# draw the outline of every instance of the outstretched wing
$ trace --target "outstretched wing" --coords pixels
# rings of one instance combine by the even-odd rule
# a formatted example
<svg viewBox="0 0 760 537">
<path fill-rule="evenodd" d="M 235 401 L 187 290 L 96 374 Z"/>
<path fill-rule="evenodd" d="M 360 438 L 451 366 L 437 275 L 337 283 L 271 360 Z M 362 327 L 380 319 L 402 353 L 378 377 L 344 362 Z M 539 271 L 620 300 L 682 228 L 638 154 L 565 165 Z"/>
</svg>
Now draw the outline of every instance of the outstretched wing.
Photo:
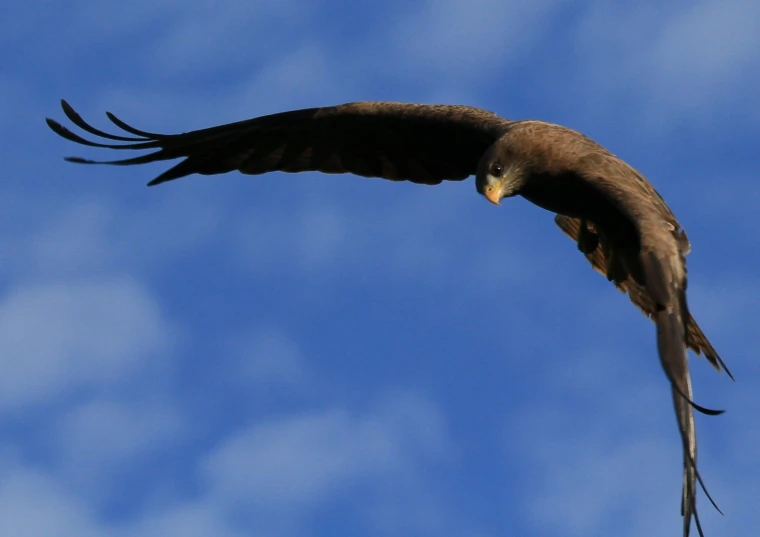
<svg viewBox="0 0 760 537">
<path fill-rule="evenodd" d="M 724 370 L 732 380 L 732 374 L 702 331 L 690 313 L 687 313 L 686 330 L 686 344 L 698 355 L 702 355 L 719 371 Z M 617 289 L 628 295 L 632 303 L 638 307 L 651 320 L 656 312 L 655 305 L 647 290 L 630 277 L 620 282 L 614 282 Z M 577 242 L 580 234 L 580 219 L 556 214 L 555 222 L 563 232 Z M 584 254 L 594 269 L 602 275 L 606 275 L 607 258 L 600 243 L 592 252 Z"/>
<path fill-rule="evenodd" d="M 76 126 L 98 137 L 123 143 L 103 143 L 86 140 L 52 119 L 46 120 L 51 129 L 64 138 L 84 145 L 121 150 L 159 150 L 139 157 L 110 161 L 96 161 L 75 157 L 66 158 L 74 163 L 132 165 L 185 157 L 182 161 L 149 183 L 153 185 L 193 174 L 212 175 L 237 170 L 245 174 L 263 174 L 271 171 L 341 173 L 434 185 L 446 180 L 462 180 L 475 173 L 480 156 L 504 131 L 511 122 L 483 109 L 451 105 L 427 105 L 385 102 L 358 102 L 329 107 L 295 110 L 180 134 L 168 135 L 152 133 L 133 128 L 110 113 L 106 113 L 111 122 L 132 136 L 114 135 L 92 127 L 81 118 L 66 101 L 62 101 L 63 112 Z"/>
</svg>

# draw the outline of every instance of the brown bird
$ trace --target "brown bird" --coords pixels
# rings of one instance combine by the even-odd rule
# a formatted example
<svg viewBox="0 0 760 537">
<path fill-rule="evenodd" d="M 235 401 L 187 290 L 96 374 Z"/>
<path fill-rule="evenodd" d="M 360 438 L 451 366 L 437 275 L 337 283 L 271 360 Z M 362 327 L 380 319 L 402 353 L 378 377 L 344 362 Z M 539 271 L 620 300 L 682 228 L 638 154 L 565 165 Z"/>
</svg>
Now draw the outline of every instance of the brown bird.
<svg viewBox="0 0 760 537">
<path fill-rule="evenodd" d="M 94 161 L 71 156 L 65 160 L 78 163 L 129 165 L 181 158 L 185 159 L 147 184 L 154 185 L 193 174 L 212 175 L 237 170 L 245 174 L 262 174 L 270 171 L 341 173 L 434 185 L 446 180 L 463 180 L 475 174 L 477 191 L 497 206 L 503 198 L 519 195 L 556 215 L 555 222 L 573 239 L 586 258 L 656 324 L 659 359 L 671 386 L 683 451 L 684 470 L 682 496 L 683 536 L 688 537 L 693 516 L 699 533 L 704 536 L 696 509 L 696 481 L 716 508 L 696 468 L 696 436 L 692 407 L 706 414 L 721 414 L 693 403 L 686 347 L 704 356 L 718 370 L 731 374 L 690 314 L 687 305 L 685 255 L 691 250 L 687 236 L 661 196 L 639 172 L 592 140 L 572 129 L 540 121 L 511 121 L 483 109 L 454 105 L 430 105 L 384 102 L 358 102 L 329 107 L 290 111 L 175 135 L 163 135 L 135 129 L 107 112 L 108 119 L 132 136 L 113 135 L 90 126 L 63 100 L 63 112 L 74 124 L 93 135 L 123 143 L 109 144 L 88 141 L 49 118 L 49 127 L 63 137 L 81 144 L 103 148 L 157 151 L 124 160 Z"/>
</svg>

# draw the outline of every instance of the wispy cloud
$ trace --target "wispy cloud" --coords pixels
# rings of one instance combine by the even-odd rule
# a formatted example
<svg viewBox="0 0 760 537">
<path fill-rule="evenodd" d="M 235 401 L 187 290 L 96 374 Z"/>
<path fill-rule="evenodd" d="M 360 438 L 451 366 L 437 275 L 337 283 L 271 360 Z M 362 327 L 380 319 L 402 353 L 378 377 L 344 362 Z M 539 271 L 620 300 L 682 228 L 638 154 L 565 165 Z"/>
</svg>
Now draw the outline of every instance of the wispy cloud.
<svg viewBox="0 0 760 537">
<path fill-rule="evenodd" d="M 93 513 L 84 502 L 72 496 L 53 479 L 43 473 L 30 468 L 5 466 L 2 470 L 0 482 L 0 530 L 3 534 L 24 537 L 45 537 L 50 535 L 94 537 L 100 535 L 98 526 L 93 520 Z"/>
<path fill-rule="evenodd" d="M 234 371 L 227 371 L 236 378 L 246 384 L 252 383 L 282 385 L 300 384 L 305 381 L 307 375 L 302 352 L 296 342 L 280 330 L 272 327 L 258 327 L 254 325 L 246 329 L 245 333 L 237 333 L 231 336 L 225 347 L 235 365 Z"/>
<path fill-rule="evenodd" d="M 441 416 L 425 401 L 412 396 L 403 396 L 399 399 L 392 398 L 370 413 L 354 416 L 341 409 L 331 409 L 264 423 L 242 430 L 223 442 L 203 463 L 204 473 L 215 496 L 226 504 L 240 508 L 266 508 L 287 509 L 291 516 L 299 509 L 327 501 L 336 493 L 366 481 L 383 480 L 402 470 L 410 471 L 418 457 L 438 457 L 445 453 L 447 439 Z"/>
<path fill-rule="evenodd" d="M 753 90 L 760 78 L 760 63 L 757 59 L 760 30 L 757 4 L 750 1 L 733 2 L 729 4 L 712 0 L 705 0 L 687 5 L 651 6 L 617 3 L 590 2 L 585 7 L 583 17 L 576 28 L 576 38 L 583 51 L 578 63 L 576 86 L 593 86 L 592 93 L 611 105 L 633 107 L 638 111 L 631 118 L 654 134 L 663 130 L 670 132 L 684 122 L 691 124 L 703 123 L 739 109 L 753 117 L 757 114 Z"/>
<path fill-rule="evenodd" d="M 171 24 L 164 26 L 165 30 L 156 43 L 157 52 L 152 59 L 152 68 L 162 75 L 175 75 L 189 72 L 204 73 L 216 71 L 223 73 L 238 69 L 244 69 L 253 62 L 271 57 L 273 49 L 281 53 L 291 47 L 300 45 L 299 41 L 310 32 L 308 22 L 313 10 L 312 5 L 293 1 L 273 2 L 248 2 L 240 0 L 234 0 L 223 4 L 207 1 L 198 1 L 182 6 L 175 6 Z"/>
<path fill-rule="evenodd" d="M 3 373 L 0 377 L 0 401 L 6 412 L 16 410 L 20 407 L 53 399 L 84 386 L 106 386 L 131 375 L 155 354 L 169 352 L 173 343 L 173 328 L 164 318 L 154 299 L 139 283 L 126 279 L 108 279 L 18 286 L 3 298 L 0 307 L 0 367 Z"/>
<path fill-rule="evenodd" d="M 136 398 L 120 401 L 99 398 L 75 406 L 61 417 L 57 424 L 56 444 L 60 447 L 54 455 L 64 480 L 90 501 L 105 503 L 116 490 L 110 485 L 114 479 L 124 479 L 128 469 L 136 469 L 152 454 L 170 449 L 176 449 L 187 432 L 187 423 L 176 407 L 165 401 L 140 400 Z"/>
<path fill-rule="evenodd" d="M 395 45 L 405 57 L 405 66 L 396 72 L 405 76 L 417 77 L 422 73 L 445 81 L 446 86 L 480 88 L 495 82 L 508 67 L 528 55 L 542 41 L 553 20 L 552 12 L 561 6 L 560 2 L 549 0 L 526 3 L 514 1 L 477 0 L 466 3 L 452 3 L 422 2 L 410 7 L 405 5 L 397 17 L 393 34 Z"/>
</svg>

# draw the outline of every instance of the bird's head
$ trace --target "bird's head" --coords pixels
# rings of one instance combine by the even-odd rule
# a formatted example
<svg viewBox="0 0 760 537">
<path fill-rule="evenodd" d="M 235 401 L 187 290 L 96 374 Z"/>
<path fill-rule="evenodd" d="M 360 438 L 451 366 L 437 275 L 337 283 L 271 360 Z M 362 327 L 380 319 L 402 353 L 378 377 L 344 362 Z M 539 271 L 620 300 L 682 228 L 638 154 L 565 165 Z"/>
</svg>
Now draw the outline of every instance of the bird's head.
<svg viewBox="0 0 760 537">
<path fill-rule="evenodd" d="M 499 205 L 502 198 L 518 195 L 525 183 L 527 176 L 525 162 L 511 150 L 507 139 L 503 138 L 492 145 L 480 159 L 476 176 L 476 190 L 492 203 Z"/>
</svg>

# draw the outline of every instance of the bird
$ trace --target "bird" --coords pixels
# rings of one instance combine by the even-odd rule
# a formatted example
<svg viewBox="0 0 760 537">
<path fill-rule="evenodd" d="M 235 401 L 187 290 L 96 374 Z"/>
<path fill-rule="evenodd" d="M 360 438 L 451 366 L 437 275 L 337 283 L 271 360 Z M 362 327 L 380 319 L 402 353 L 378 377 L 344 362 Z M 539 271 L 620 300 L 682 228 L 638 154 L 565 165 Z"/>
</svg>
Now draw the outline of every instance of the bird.
<svg viewBox="0 0 760 537">
<path fill-rule="evenodd" d="M 60 101 L 65 116 L 84 132 L 115 143 L 94 142 L 81 136 L 49 117 L 46 124 L 61 137 L 86 146 L 119 150 L 156 150 L 139 156 L 118 160 L 101 161 L 67 156 L 69 162 L 88 164 L 134 165 L 180 158 L 184 159 L 149 182 L 149 187 L 195 174 L 214 175 L 237 171 L 251 176 L 276 171 L 292 173 L 314 171 L 434 185 L 447 181 L 462 181 L 474 175 L 476 191 L 497 206 L 503 199 L 518 196 L 554 214 L 559 229 L 570 237 L 595 270 L 603 275 L 655 324 L 659 361 L 670 384 L 682 447 L 683 467 L 681 510 L 684 537 L 688 537 L 693 519 L 700 537 L 704 537 L 696 506 L 697 481 L 712 505 L 720 512 L 697 470 L 697 444 L 693 409 L 712 416 L 724 412 L 699 406 L 693 400 L 686 348 L 706 358 L 718 372 L 724 371 L 733 381 L 733 376 L 689 312 L 686 299 L 687 277 L 685 257 L 691 248 L 687 235 L 662 197 L 640 172 L 587 136 L 571 128 L 539 120 L 509 120 L 485 109 L 460 105 L 368 101 L 288 111 L 178 134 L 162 134 L 138 130 L 106 111 L 109 120 L 128 135 L 107 133 L 90 125 L 64 100 Z"/>
</svg>

